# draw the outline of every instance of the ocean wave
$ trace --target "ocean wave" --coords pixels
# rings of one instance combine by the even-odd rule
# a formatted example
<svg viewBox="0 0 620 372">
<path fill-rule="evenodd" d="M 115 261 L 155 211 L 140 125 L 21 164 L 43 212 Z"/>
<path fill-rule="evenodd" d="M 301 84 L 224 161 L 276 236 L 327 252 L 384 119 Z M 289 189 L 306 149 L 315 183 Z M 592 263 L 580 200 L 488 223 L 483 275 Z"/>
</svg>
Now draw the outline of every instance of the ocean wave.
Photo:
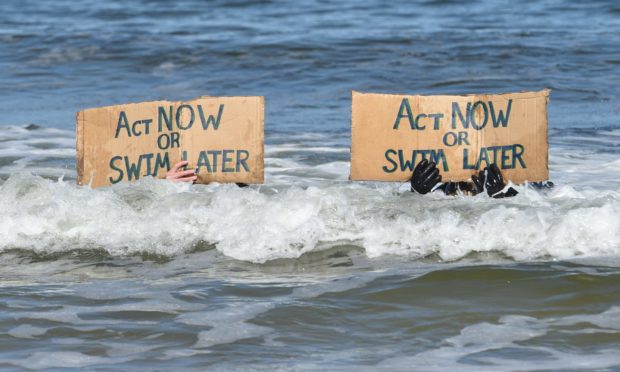
<svg viewBox="0 0 620 372">
<path fill-rule="evenodd" d="M 97 189 L 75 186 L 74 132 L 31 125 L 0 127 L 0 183 L 0 251 L 15 249 L 54 254 L 79 250 L 101 250 L 116 256 L 144 253 L 171 256 L 203 247 L 214 247 L 224 255 L 235 259 L 260 263 L 284 258 L 295 259 L 306 254 L 345 245 L 364 251 L 369 258 L 393 255 L 417 259 L 431 256 L 450 261 L 480 252 L 494 252 L 517 260 L 560 259 L 620 255 L 620 163 L 614 151 L 605 151 L 617 130 L 604 129 L 581 132 L 574 130 L 553 134 L 550 152 L 551 179 L 559 186 L 550 191 L 540 192 L 522 186 L 516 198 L 495 201 L 483 195 L 474 197 L 434 195 L 421 196 L 409 193 L 407 183 L 350 182 L 347 139 L 328 134 L 306 133 L 272 133 L 272 143 L 266 144 L 266 184 L 240 189 L 233 185 L 177 185 L 148 178 L 136 183 Z M 575 146 L 581 139 L 589 139 L 588 146 Z"/>
<path fill-rule="evenodd" d="M 518 197 L 497 201 L 482 195 L 474 197 L 435 195 L 423 196 L 400 191 L 392 185 L 336 182 L 324 187 L 285 187 L 253 186 L 249 188 L 238 188 L 233 185 L 180 185 L 147 178 L 135 183 L 97 189 L 76 186 L 73 182 L 51 180 L 28 174 L 16 174 L 9 177 L 0 188 L 0 250 L 22 249 L 48 253 L 64 252 L 79 249 L 102 249 L 113 255 L 125 255 L 143 252 L 171 256 L 186 252 L 202 242 L 213 244 L 220 253 L 235 259 L 259 263 L 282 258 L 297 258 L 306 253 L 345 244 L 362 247 L 368 257 L 395 255 L 417 259 L 435 254 L 444 260 L 456 260 L 476 252 L 498 252 L 516 260 L 559 259 L 620 254 L 620 190 L 594 191 L 561 186 L 545 194 L 522 186 Z"/>
</svg>

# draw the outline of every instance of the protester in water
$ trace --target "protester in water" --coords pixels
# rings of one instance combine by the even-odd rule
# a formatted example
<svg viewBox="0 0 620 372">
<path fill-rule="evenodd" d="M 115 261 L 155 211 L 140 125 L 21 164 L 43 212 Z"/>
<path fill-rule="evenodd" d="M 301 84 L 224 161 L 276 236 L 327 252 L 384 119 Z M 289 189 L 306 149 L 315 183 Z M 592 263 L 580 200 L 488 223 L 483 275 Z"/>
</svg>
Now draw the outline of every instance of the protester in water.
<svg viewBox="0 0 620 372">
<path fill-rule="evenodd" d="M 436 189 L 442 191 L 447 194 L 455 194 L 459 191 L 474 195 L 485 191 L 490 197 L 497 198 L 511 197 L 519 194 L 514 188 L 510 187 L 505 191 L 506 185 L 504 181 L 500 170 L 495 163 L 488 166 L 477 174 L 472 176 L 472 182 L 450 182 L 441 184 L 441 175 L 434 162 L 424 159 L 417 164 L 414 170 L 411 180 L 411 191 L 421 194 L 425 194 Z"/>
</svg>

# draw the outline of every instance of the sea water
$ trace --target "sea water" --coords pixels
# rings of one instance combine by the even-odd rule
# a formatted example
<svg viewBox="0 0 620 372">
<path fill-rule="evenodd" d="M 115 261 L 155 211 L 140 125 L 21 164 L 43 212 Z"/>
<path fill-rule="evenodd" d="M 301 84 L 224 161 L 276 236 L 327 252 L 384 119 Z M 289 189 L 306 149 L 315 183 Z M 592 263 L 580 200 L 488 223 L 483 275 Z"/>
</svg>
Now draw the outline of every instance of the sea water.
<svg viewBox="0 0 620 372">
<path fill-rule="evenodd" d="M 53 1 L 3 1 L 0 33 L 0 368 L 69 368 L 139 370 L 185 369 L 336 370 L 614 370 L 620 367 L 620 81 L 620 6 L 614 1 L 433 1 L 394 2 L 372 1 Z M 550 174 L 557 187 L 542 191 L 521 185 L 515 198 L 496 200 L 483 196 L 413 195 L 406 183 L 349 182 L 350 90 L 427 94 L 496 93 L 552 88 L 549 110 Z M 183 185 L 147 178 L 136 183 L 96 189 L 75 186 L 75 112 L 88 107 L 158 99 L 182 100 L 204 95 L 262 95 L 266 97 L 265 184 L 241 188 L 231 185 Z"/>
</svg>

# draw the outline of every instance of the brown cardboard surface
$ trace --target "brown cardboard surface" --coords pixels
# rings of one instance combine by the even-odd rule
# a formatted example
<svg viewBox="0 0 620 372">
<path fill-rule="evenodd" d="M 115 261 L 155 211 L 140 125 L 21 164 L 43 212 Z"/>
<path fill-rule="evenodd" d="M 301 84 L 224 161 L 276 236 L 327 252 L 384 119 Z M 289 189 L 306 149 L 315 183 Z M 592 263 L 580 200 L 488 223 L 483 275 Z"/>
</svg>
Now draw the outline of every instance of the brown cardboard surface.
<svg viewBox="0 0 620 372">
<path fill-rule="evenodd" d="M 169 168 L 181 160 L 189 160 L 188 169 L 199 167 L 197 183 L 223 182 L 262 183 L 264 179 L 264 97 L 202 97 L 188 102 L 177 102 L 159 101 L 118 105 L 84 110 L 77 113 L 76 118 L 78 184 L 89 184 L 93 187 L 104 186 L 120 182 L 131 181 L 150 175 L 163 179 Z"/>
<path fill-rule="evenodd" d="M 414 166 L 424 158 L 436 161 L 444 181 L 466 181 L 480 169 L 493 162 L 501 169 L 505 179 L 515 183 L 542 181 L 548 180 L 548 136 L 547 107 L 550 90 L 493 95 L 489 94 L 457 96 L 396 95 L 352 92 L 351 135 L 351 180 L 403 181 L 410 180 Z"/>
</svg>

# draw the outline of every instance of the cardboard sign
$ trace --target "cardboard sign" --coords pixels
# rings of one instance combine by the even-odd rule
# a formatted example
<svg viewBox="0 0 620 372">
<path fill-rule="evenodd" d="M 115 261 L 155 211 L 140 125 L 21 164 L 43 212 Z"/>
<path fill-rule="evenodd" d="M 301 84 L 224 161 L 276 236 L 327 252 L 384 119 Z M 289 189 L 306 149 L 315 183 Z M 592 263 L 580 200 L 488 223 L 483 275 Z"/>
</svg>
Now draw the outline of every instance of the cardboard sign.
<svg viewBox="0 0 620 372">
<path fill-rule="evenodd" d="M 262 183 L 264 175 L 264 97 L 202 97 L 188 102 L 175 102 L 161 101 L 127 104 L 83 110 L 77 113 L 77 162 L 78 184 L 90 184 L 94 187 L 110 185 L 126 181 L 133 181 L 146 176 L 164 178 L 167 171 L 180 160 L 188 160 L 187 169 L 198 168 L 198 183 L 223 182 Z"/>
<path fill-rule="evenodd" d="M 493 162 L 500 168 L 505 179 L 518 183 L 526 181 L 544 181 L 548 179 L 548 153 L 547 108 L 549 90 L 493 95 L 444 96 L 408 96 L 400 95 L 352 93 L 351 142 L 351 180 L 402 181 L 410 180 L 415 165 L 425 158 L 436 163 L 444 181 L 468 181 L 471 176 Z"/>
</svg>

